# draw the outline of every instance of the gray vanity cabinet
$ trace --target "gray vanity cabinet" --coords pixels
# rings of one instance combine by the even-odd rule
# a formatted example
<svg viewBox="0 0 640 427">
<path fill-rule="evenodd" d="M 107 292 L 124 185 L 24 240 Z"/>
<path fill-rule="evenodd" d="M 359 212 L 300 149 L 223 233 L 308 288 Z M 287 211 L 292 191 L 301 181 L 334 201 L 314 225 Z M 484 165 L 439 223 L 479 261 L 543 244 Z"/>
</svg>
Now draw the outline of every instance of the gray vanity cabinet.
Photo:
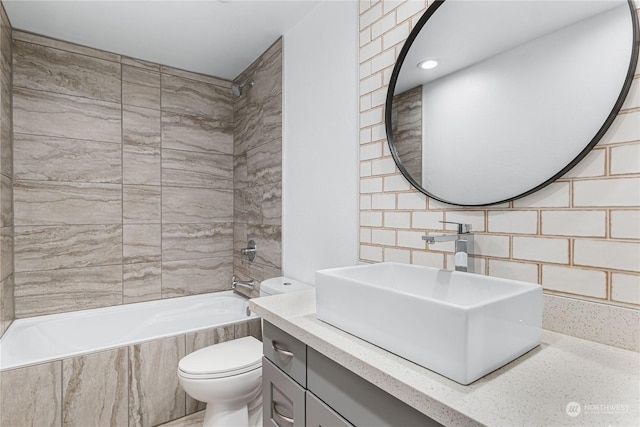
<svg viewBox="0 0 640 427">
<path fill-rule="evenodd" d="M 378 426 L 382 427 L 413 426 L 439 426 L 441 425 L 350 371 L 266 321 L 263 321 L 263 344 L 264 348 L 263 369 L 263 426 L 268 427 L 289 427 L 294 426 L 321 427 Z"/>
</svg>

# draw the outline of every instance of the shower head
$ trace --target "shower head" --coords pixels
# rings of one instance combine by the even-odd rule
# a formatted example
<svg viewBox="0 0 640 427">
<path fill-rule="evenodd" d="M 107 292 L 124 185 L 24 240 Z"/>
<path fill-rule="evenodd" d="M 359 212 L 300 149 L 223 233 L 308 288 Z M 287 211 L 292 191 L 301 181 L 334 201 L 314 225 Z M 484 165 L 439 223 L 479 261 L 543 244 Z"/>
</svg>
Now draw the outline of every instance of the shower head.
<svg viewBox="0 0 640 427">
<path fill-rule="evenodd" d="M 234 95 L 238 97 L 242 95 L 244 86 L 252 87 L 254 86 L 254 82 L 252 79 L 241 84 L 234 83 L 231 88 Z"/>
</svg>

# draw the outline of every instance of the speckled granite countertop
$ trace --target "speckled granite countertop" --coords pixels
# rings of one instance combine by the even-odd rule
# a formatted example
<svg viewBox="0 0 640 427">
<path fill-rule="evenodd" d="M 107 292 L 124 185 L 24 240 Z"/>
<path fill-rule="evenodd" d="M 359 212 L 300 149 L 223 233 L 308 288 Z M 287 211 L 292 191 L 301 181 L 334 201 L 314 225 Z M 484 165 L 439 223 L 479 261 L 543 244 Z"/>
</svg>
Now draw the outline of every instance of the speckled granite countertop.
<svg viewBox="0 0 640 427">
<path fill-rule="evenodd" d="M 640 426 L 640 354 L 544 330 L 541 346 L 466 387 L 355 337 L 317 319 L 314 290 L 249 300 L 250 307 L 256 314 L 372 383 L 437 421 L 448 426 L 486 425 L 491 426 L 560 426 L 564 425 L 587 426 L 591 425 Z M 567 405 L 579 408 L 580 414 L 568 415 Z"/>
</svg>

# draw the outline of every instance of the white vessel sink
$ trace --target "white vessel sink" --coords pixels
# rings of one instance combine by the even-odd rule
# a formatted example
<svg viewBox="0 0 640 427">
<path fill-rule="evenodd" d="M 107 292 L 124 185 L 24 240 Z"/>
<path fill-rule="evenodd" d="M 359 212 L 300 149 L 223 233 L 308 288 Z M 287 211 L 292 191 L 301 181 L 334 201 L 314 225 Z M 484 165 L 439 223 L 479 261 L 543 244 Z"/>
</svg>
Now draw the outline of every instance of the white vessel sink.
<svg viewBox="0 0 640 427">
<path fill-rule="evenodd" d="M 468 384 L 504 365 L 540 344 L 543 304 L 542 288 L 537 284 L 479 275 L 397 263 L 382 263 L 316 271 L 317 318 L 347 332 L 462 384 Z"/>
</svg>

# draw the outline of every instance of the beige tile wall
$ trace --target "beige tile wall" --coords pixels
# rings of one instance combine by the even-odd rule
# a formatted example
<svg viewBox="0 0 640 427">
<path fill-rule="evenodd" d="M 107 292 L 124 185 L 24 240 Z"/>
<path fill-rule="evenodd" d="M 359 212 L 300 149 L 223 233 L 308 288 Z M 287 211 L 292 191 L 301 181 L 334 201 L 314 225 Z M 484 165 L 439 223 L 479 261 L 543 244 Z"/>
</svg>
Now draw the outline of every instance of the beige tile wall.
<svg viewBox="0 0 640 427">
<path fill-rule="evenodd" d="M 0 425 L 5 426 L 151 426 L 164 423 L 204 409 L 205 405 L 188 397 L 179 385 L 176 369 L 179 360 L 187 354 L 209 345 L 250 335 L 261 339 L 260 318 L 248 321 L 113 349 L 6 371 L 0 372 Z"/>
<path fill-rule="evenodd" d="M 14 182 L 13 189 L 15 216 L 15 316 L 24 317 L 229 289 L 233 268 L 233 102 L 229 82 L 14 30 L 13 45 Z"/>
<path fill-rule="evenodd" d="M 0 2 L 0 156 L 0 337 L 14 319 L 14 259 L 13 255 L 14 237 L 13 172 L 12 97 L 12 38 L 12 29 L 3 6 Z"/>
<path fill-rule="evenodd" d="M 636 75 L 631 91 L 619 115 L 605 137 L 581 163 L 561 179 L 533 195 L 496 207 L 467 209 L 437 202 L 412 189 L 395 167 L 386 142 L 383 113 L 387 87 L 395 61 L 405 40 L 427 6 L 427 1 L 360 1 L 360 260 L 373 262 L 395 261 L 449 268 L 453 265 L 451 244 L 439 244 L 427 248 L 420 236 L 427 231 L 445 231 L 438 222 L 444 220 L 471 223 L 476 234 L 476 272 L 540 283 L 548 293 L 633 308 L 640 306 L 640 102 L 637 95 L 640 91 L 640 74 Z"/>
<path fill-rule="evenodd" d="M 235 120 L 234 125 L 234 274 L 241 280 L 255 280 L 259 282 L 265 279 L 281 275 L 282 195 L 282 39 L 280 39 L 234 80 L 238 83 L 254 80 L 254 87 L 245 87 L 241 97 L 234 97 Z M 255 262 L 250 262 L 240 256 L 240 250 L 246 247 L 249 239 L 255 240 L 258 250 Z M 258 296 L 257 289 L 252 295 Z"/>
</svg>

